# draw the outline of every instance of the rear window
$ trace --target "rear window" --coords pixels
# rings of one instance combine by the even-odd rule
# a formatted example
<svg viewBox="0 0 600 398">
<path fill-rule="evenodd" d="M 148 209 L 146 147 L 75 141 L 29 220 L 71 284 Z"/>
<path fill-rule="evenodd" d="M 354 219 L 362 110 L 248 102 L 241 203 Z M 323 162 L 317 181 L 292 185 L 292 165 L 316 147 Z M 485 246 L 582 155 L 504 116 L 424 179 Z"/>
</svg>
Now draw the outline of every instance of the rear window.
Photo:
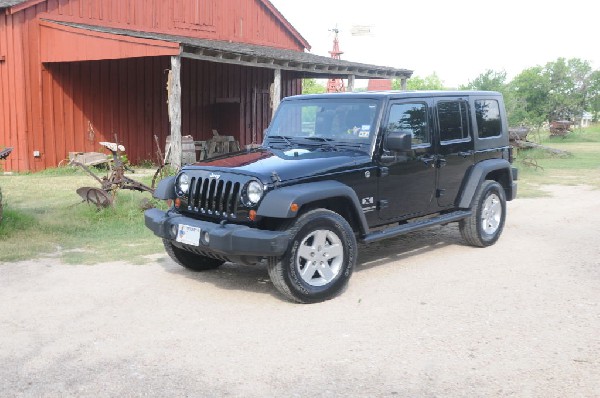
<svg viewBox="0 0 600 398">
<path fill-rule="evenodd" d="M 461 140 L 469 139 L 469 133 L 467 109 L 467 104 L 463 101 L 440 101 L 437 105 L 437 111 L 440 130 L 440 138 L 442 142 Z"/>
<path fill-rule="evenodd" d="M 497 100 L 475 100 L 475 108 L 478 132 L 479 138 L 487 138 L 500 136 L 502 132 L 502 127 L 500 115 L 500 108 Z"/>
</svg>

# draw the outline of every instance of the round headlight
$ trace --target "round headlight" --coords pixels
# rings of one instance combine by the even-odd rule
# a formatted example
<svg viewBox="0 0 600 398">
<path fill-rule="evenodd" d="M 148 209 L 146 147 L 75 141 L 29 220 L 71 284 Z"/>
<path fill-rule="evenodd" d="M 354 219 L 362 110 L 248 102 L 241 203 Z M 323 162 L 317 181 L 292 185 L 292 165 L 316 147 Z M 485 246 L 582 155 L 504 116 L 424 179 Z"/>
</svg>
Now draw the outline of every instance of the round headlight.
<svg viewBox="0 0 600 398">
<path fill-rule="evenodd" d="M 178 187 L 180 191 L 184 194 L 188 192 L 190 185 L 190 179 L 188 175 L 184 173 L 181 173 L 178 179 Z"/>
<path fill-rule="evenodd" d="M 247 197 L 250 203 L 253 204 L 257 204 L 261 198 L 263 194 L 263 185 L 257 181 L 252 181 L 248 184 L 247 193 Z"/>
</svg>

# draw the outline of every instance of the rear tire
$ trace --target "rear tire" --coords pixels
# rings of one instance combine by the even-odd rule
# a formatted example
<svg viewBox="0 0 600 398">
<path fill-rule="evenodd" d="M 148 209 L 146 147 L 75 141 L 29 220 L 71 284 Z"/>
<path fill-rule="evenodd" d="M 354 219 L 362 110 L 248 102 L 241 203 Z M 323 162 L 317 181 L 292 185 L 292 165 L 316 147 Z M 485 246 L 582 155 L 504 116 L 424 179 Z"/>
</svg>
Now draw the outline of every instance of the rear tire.
<svg viewBox="0 0 600 398">
<path fill-rule="evenodd" d="M 163 238 L 163 243 L 166 251 L 173 260 L 180 265 L 190 270 L 198 272 L 215 269 L 224 263 L 224 261 L 196 254 L 179 248 L 173 245 L 171 241 Z"/>
<path fill-rule="evenodd" d="M 301 303 L 312 303 L 324 301 L 333 298 L 343 290 L 347 284 L 355 266 L 357 255 L 357 246 L 354 232 L 346 220 L 338 214 L 330 210 L 316 209 L 305 213 L 295 220 L 289 229 L 292 238 L 288 249 L 282 258 L 270 260 L 268 266 L 269 275 L 275 287 L 290 300 Z"/>
<path fill-rule="evenodd" d="M 492 245 L 499 239 L 504 227 L 506 214 L 506 199 L 505 192 L 502 186 L 495 181 L 490 180 L 486 180 L 480 186 L 473 200 L 472 215 L 465 219 L 460 221 L 459 226 L 462 236 L 468 244 L 478 247 L 484 247 Z"/>
</svg>

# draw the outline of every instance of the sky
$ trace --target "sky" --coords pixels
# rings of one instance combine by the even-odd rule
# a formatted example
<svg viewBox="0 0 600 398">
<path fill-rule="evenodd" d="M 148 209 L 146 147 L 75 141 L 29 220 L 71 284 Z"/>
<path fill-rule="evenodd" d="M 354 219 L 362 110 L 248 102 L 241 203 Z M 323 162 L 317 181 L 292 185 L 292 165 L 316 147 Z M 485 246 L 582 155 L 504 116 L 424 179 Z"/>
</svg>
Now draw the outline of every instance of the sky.
<svg viewBox="0 0 600 398">
<path fill-rule="evenodd" d="M 338 28 L 343 60 L 414 70 L 416 76 L 425 77 L 435 72 L 447 87 L 457 87 L 472 80 L 489 69 L 506 72 L 509 80 L 527 68 L 553 61 L 560 57 L 588 60 L 594 69 L 600 69 L 600 50 L 597 45 L 600 38 L 598 6 L 593 6 L 594 0 L 571 0 L 567 2 L 530 0 L 479 1 L 471 0 L 431 0 L 420 2 L 396 0 L 270 0 L 273 4 L 312 46 L 310 53 L 329 56 L 334 36 L 330 29 Z M 370 34 L 352 35 L 358 26 L 368 26 Z"/>
</svg>

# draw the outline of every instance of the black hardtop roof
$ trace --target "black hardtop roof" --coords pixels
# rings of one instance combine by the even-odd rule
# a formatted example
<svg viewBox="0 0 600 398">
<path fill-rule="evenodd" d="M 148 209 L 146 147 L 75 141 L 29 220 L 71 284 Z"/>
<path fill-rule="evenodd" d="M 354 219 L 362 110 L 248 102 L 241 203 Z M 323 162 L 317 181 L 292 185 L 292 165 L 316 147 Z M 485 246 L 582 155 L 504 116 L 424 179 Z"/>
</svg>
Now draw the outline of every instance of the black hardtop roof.
<svg viewBox="0 0 600 398">
<path fill-rule="evenodd" d="M 391 98 L 395 99 L 408 98 L 452 97 L 477 96 L 501 96 L 501 93 L 493 91 L 446 90 L 434 90 L 412 91 L 372 91 L 362 92 L 340 93 L 311 94 L 294 96 L 285 98 L 284 100 L 309 99 L 319 99 L 332 98 L 336 99 L 353 98 L 378 99 Z"/>
</svg>

